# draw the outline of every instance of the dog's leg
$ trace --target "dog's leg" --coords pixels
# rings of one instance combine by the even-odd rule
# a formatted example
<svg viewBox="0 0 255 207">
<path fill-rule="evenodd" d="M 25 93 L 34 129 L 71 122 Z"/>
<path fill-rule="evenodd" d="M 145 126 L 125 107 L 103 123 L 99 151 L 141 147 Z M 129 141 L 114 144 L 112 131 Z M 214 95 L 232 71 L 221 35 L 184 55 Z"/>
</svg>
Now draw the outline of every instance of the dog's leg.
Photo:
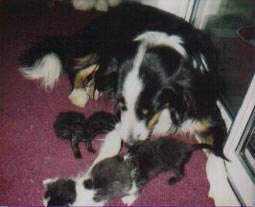
<svg viewBox="0 0 255 207">
<path fill-rule="evenodd" d="M 207 130 L 201 131 L 196 133 L 197 137 L 200 139 L 202 143 L 205 143 L 210 145 L 213 147 L 213 151 L 215 154 L 216 155 L 228 160 L 224 155 L 223 152 L 223 148 L 225 139 L 227 135 L 226 132 L 226 128 L 225 130 L 224 126 L 214 125 L 216 126 L 210 126 L 212 127 L 205 129 Z M 208 156 L 211 151 L 206 150 L 206 153 Z"/>
<path fill-rule="evenodd" d="M 73 153 L 74 157 L 79 159 L 80 158 L 82 157 L 79 147 L 79 142 L 75 141 L 77 140 L 72 139 L 71 142 L 71 146 Z"/>
<path fill-rule="evenodd" d="M 215 154 L 216 155 L 228 160 L 224 155 L 223 152 L 223 148 L 225 140 L 227 136 L 227 133 L 226 128 L 224 122 L 220 120 L 214 121 L 211 120 L 206 122 L 200 122 L 200 126 L 196 128 L 195 135 L 200 141 L 201 143 L 205 143 L 210 145 L 213 147 L 213 151 Z M 209 155 L 210 153 L 210 151 L 206 150 L 206 154 Z"/>
<path fill-rule="evenodd" d="M 96 71 L 98 68 L 96 64 L 94 64 L 84 69 L 79 71 L 75 76 L 73 83 L 73 89 L 70 95 L 69 94 L 69 98 L 73 104 L 78 106 L 80 107 L 84 107 L 89 98 L 88 94 L 85 88 L 84 87 L 84 80 L 89 77 L 92 73 L 96 72 Z"/>
<path fill-rule="evenodd" d="M 227 136 L 227 134 L 226 127 L 224 122 L 221 118 L 220 116 L 216 116 L 217 114 L 217 110 L 214 115 L 216 117 L 210 117 L 197 120 L 189 120 L 185 121 L 182 125 L 182 131 L 190 134 L 194 135 L 198 142 L 200 143 L 204 143 L 208 144 L 212 146 L 216 155 L 226 159 L 223 154 L 223 148 L 224 142 Z M 210 152 L 207 150 L 205 150 L 207 156 Z"/>
<path fill-rule="evenodd" d="M 91 98 L 95 100 L 97 100 L 100 96 L 100 94 L 98 90 L 95 90 L 95 83 L 94 79 L 91 79 L 87 84 L 85 87 L 85 89 L 90 99 Z"/>
</svg>

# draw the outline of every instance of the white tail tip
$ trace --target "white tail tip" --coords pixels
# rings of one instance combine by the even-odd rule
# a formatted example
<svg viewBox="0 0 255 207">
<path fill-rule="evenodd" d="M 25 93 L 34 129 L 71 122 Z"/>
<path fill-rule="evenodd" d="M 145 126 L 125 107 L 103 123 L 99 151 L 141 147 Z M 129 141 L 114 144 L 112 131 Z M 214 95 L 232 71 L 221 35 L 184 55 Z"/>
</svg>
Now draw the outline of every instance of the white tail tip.
<svg viewBox="0 0 255 207">
<path fill-rule="evenodd" d="M 30 79 L 36 79 L 41 80 L 42 84 L 47 88 L 53 89 L 52 88 L 54 87 L 58 80 L 61 74 L 62 69 L 62 65 L 59 58 L 54 54 L 52 53 L 45 56 L 40 60 L 36 61 L 33 66 L 20 68 L 20 70 L 25 77 L 25 78 Z"/>
</svg>

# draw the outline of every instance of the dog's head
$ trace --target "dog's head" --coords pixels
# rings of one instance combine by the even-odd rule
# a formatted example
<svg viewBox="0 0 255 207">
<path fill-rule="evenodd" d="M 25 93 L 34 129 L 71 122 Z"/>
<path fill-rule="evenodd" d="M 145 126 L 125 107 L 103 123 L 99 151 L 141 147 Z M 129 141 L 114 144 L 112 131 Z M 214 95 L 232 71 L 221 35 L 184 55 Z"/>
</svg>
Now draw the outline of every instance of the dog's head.
<svg viewBox="0 0 255 207">
<path fill-rule="evenodd" d="M 164 66 L 159 53 L 166 54 L 164 50 L 170 51 L 170 54 L 175 56 L 172 66 L 176 67 L 181 56 L 170 48 L 162 47 L 150 47 L 149 43 L 138 38 L 134 41 L 136 45 L 132 52 L 133 55 L 129 55 L 127 59 L 121 62 L 120 60 L 119 68 L 118 83 L 116 91 L 116 101 L 117 99 L 116 112 L 120 118 L 120 131 L 122 139 L 128 144 L 132 144 L 139 140 L 145 140 L 149 135 L 153 127 L 159 118 L 160 112 L 163 108 L 168 106 L 164 106 L 163 101 L 161 106 L 156 106 L 162 95 L 159 94 L 168 76 L 164 73 L 167 71 L 163 69 Z"/>
<path fill-rule="evenodd" d="M 196 98 L 194 94 L 193 88 L 199 88 L 203 81 L 195 81 L 202 77 L 203 73 L 207 73 L 207 66 L 203 58 L 200 62 L 195 59 L 189 59 L 182 39 L 176 35 L 169 36 L 164 33 L 156 32 L 148 32 L 139 36 L 134 40 L 139 42 L 134 56 L 129 58 L 122 63 L 119 67 L 118 85 L 116 95 L 117 104 L 115 112 L 119 114 L 120 120 L 120 132 L 123 140 L 129 144 L 132 144 L 139 140 L 145 140 L 149 136 L 161 115 L 162 111 L 167 109 L 170 117 L 169 123 L 176 125 L 180 124 L 188 113 L 194 111 L 197 106 Z M 196 91 L 200 95 L 204 95 L 200 91 Z M 200 59 L 204 56 L 200 55 Z"/>
</svg>

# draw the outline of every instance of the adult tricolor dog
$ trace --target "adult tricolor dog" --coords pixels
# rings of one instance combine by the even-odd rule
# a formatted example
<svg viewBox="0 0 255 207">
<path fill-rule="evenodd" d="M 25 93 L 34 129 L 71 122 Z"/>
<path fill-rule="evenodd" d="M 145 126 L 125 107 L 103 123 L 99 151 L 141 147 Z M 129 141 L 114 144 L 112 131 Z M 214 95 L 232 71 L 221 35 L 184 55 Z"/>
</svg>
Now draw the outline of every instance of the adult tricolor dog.
<svg viewBox="0 0 255 207">
<path fill-rule="evenodd" d="M 89 94 L 84 82 L 92 82 L 95 91 L 104 92 L 113 91 L 115 103 L 115 113 L 119 117 L 118 128 L 122 140 L 131 145 L 137 141 L 147 139 L 150 135 L 161 136 L 173 133 L 191 133 L 202 142 L 209 144 L 213 147 L 216 155 L 223 156 L 223 145 L 226 135 L 226 127 L 216 103 L 218 96 L 219 89 L 217 69 L 217 55 L 209 36 L 178 17 L 155 8 L 135 3 L 124 3 L 95 19 L 81 31 L 69 37 L 59 37 L 47 38 L 36 44 L 21 57 L 22 68 L 20 69 L 24 76 L 30 79 L 40 79 L 46 88 L 52 88 L 57 82 L 61 74 L 67 73 L 71 81 L 72 91 L 69 97 L 72 102 L 79 106 L 85 106 Z"/>
</svg>

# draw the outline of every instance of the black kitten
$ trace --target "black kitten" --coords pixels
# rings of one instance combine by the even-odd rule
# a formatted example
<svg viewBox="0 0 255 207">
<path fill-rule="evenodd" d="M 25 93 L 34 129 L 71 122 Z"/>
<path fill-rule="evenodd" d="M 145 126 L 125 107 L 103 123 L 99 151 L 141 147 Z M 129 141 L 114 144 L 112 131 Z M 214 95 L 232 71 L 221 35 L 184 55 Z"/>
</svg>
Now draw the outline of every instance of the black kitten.
<svg viewBox="0 0 255 207">
<path fill-rule="evenodd" d="M 160 138 L 155 140 L 150 140 L 137 143 L 129 148 L 128 155 L 126 158 L 126 162 L 129 162 L 133 169 L 135 169 L 135 179 L 138 186 L 142 186 L 153 177 L 161 172 L 165 171 L 169 171 L 174 172 L 175 176 L 168 179 L 168 184 L 170 185 L 174 184 L 182 179 L 184 175 L 184 166 L 188 161 L 194 151 L 204 149 L 208 149 L 213 151 L 212 145 L 204 144 L 190 144 L 171 138 Z"/>
<path fill-rule="evenodd" d="M 81 153 L 79 149 L 79 142 L 85 142 L 87 146 L 87 151 L 94 153 L 95 151 L 92 146 L 92 140 L 96 135 L 100 134 L 105 133 L 113 129 L 117 120 L 113 114 L 101 111 L 100 112 L 96 112 L 90 116 L 87 120 L 84 115 L 80 113 L 69 111 L 71 112 L 61 112 L 54 123 L 54 127 L 55 131 L 57 137 L 63 139 L 67 139 L 71 141 L 71 146 L 75 158 L 81 158 Z"/>
<path fill-rule="evenodd" d="M 92 139 L 97 135 L 106 133 L 114 129 L 116 124 L 118 120 L 114 114 L 102 111 L 100 111 L 92 114 L 87 120 L 86 127 L 85 126 L 86 132 L 86 136 L 90 139 Z"/>
</svg>

